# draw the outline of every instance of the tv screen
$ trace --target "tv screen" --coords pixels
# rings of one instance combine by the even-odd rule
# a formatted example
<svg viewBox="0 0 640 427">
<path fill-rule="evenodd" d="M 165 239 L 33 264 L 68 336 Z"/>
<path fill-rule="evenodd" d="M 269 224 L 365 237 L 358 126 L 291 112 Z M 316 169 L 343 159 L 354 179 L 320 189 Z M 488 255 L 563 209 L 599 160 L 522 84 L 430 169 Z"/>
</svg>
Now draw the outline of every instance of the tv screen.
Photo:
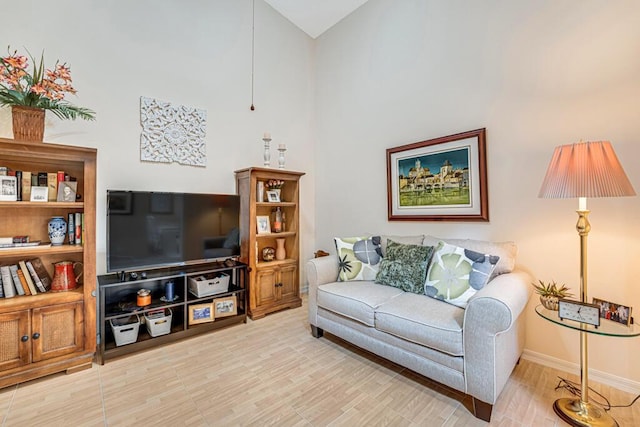
<svg viewBox="0 0 640 427">
<path fill-rule="evenodd" d="M 238 195 L 127 191 L 107 190 L 107 270 L 111 272 L 161 267 L 219 260 L 239 256 L 240 252 L 239 239 L 239 212 L 240 200 Z"/>
</svg>

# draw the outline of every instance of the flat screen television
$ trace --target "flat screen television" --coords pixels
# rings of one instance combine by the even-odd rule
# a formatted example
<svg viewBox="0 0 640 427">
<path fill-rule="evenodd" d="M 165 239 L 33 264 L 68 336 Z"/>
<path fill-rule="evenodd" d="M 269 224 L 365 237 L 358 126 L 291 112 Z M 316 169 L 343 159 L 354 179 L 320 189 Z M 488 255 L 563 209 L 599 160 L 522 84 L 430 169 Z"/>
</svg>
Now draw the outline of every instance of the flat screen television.
<svg viewBox="0 0 640 427">
<path fill-rule="evenodd" d="M 138 270 L 216 261 L 239 256 L 240 252 L 239 237 L 239 220 L 240 198 L 236 195 L 107 190 L 107 271 L 112 272 Z"/>
</svg>

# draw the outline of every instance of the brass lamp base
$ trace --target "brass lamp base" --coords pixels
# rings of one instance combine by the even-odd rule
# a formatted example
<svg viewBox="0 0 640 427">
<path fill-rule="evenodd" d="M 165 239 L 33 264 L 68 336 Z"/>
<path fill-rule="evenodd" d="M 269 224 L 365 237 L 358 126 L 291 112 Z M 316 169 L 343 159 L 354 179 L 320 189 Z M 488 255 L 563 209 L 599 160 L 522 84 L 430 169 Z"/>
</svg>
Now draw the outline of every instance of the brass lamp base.
<svg viewBox="0 0 640 427">
<path fill-rule="evenodd" d="M 554 411 L 559 417 L 572 426 L 583 427 L 619 427 L 618 423 L 608 413 L 598 406 L 587 402 L 583 402 L 579 399 L 562 398 L 555 401 L 553 407 Z"/>
</svg>

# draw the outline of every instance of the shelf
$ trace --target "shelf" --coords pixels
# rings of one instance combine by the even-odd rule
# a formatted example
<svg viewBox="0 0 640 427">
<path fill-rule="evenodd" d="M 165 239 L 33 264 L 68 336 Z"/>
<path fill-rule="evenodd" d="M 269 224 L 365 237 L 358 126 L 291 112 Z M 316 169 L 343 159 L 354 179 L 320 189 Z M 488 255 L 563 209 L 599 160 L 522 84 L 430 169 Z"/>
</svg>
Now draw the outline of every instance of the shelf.
<svg viewBox="0 0 640 427">
<path fill-rule="evenodd" d="M 7 208 L 40 208 L 57 209 L 61 208 L 70 209 L 84 209 L 84 202 L 42 202 L 20 201 L 0 201 L 0 207 Z"/>
<path fill-rule="evenodd" d="M 256 234 L 256 238 L 260 239 L 265 238 L 278 238 L 283 237 L 296 236 L 297 232 L 293 231 L 284 231 L 286 232 L 272 233 Z"/>
<path fill-rule="evenodd" d="M 19 295 L 9 298 L 0 298 L 0 307 L 3 311 L 8 310 L 18 310 L 27 307 L 32 307 L 66 303 L 68 302 L 81 301 L 83 300 L 83 287 L 80 286 L 72 290 L 64 292 L 53 292 L 49 291 L 44 293 L 39 293 L 35 295 Z"/>
<path fill-rule="evenodd" d="M 601 319 L 600 326 L 596 327 L 592 325 L 565 319 L 560 319 L 557 311 L 546 309 L 541 304 L 535 307 L 536 313 L 547 320 L 559 325 L 572 329 L 598 335 L 618 337 L 634 337 L 640 335 L 640 328 L 634 324 L 629 326 L 624 325 L 614 321 L 606 319 Z"/>
<path fill-rule="evenodd" d="M 284 207 L 293 207 L 297 206 L 297 203 L 293 202 L 258 202 L 257 201 L 256 206 L 261 207 L 261 206 L 272 207 L 279 207 L 277 206 Z"/>
<path fill-rule="evenodd" d="M 264 268 L 271 268 L 288 264 L 295 263 L 298 261 L 296 259 L 292 259 L 286 258 L 288 259 L 280 260 L 276 260 L 265 262 L 266 261 L 261 261 L 257 262 L 256 267 L 257 268 L 259 269 Z"/>
<path fill-rule="evenodd" d="M 45 244 L 47 245 L 12 248 L 0 248 L 0 258 L 19 257 L 19 256 L 32 257 L 47 255 L 81 253 L 84 251 L 83 245 L 68 245 L 52 246 L 49 244 Z"/>
</svg>

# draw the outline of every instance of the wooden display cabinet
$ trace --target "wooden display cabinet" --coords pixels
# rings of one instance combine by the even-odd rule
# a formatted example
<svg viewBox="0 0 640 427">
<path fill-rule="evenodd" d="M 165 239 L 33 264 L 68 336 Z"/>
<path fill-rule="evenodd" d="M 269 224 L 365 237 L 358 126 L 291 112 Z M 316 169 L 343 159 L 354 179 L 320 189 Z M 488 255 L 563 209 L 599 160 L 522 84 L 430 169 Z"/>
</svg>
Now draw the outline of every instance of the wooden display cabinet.
<svg viewBox="0 0 640 427">
<path fill-rule="evenodd" d="M 249 288 L 249 316 L 254 320 L 274 311 L 301 306 L 299 275 L 300 262 L 299 247 L 299 182 L 304 173 L 277 169 L 254 167 L 235 171 L 237 191 L 241 198 L 240 223 L 241 260 L 250 266 Z M 284 215 L 284 231 L 258 234 L 257 229 L 257 216 L 272 216 L 273 210 L 279 208 Z M 270 180 L 283 180 L 284 184 L 281 189 L 280 202 L 266 202 L 266 197 L 258 201 L 258 182 L 266 183 Z M 264 248 L 269 247 L 277 248 L 276 241 L 283 237 L 286 256 L 283 260 L 264 261 L 262 253 Z M 270 230 L 274 230 L 272 222 Z"/>
<path fill-rule="evenodd" d="M 33 241 L 41 241 L 44 245 L 38 246 L 0 249 L 0 266 L 15 264 L 22 260 L 40 258 L 50 276 L 54 277 L 54 263 L 61 261 L 82 262 L 83 282 L 75 289 L 65 292 L 49 292 L 9 298 L 0 298 L 0 388 L 19 383 L 60 371 L 70 372 L 90 367 L 95 354 L 96 340 L 96 276 L 95 263 L 96 161 L 97 153 L 96 149 L 37 142 L 25 142 L 0 138 L 0 165 L 14 170 L 52 173 L 62 170 L 77 179 L 77 193 L 81 197 L 74 202 L 0 201 L 0 236 L 7 237 L 26 235 Z M 49 242 L 47 224 L 52 216 L 62 216 L 66 219 L 69 213 L 84 213 L 83 244 L 70 246 L 67 242 L 60 246 L 45 245 Z"/>
</svg>

